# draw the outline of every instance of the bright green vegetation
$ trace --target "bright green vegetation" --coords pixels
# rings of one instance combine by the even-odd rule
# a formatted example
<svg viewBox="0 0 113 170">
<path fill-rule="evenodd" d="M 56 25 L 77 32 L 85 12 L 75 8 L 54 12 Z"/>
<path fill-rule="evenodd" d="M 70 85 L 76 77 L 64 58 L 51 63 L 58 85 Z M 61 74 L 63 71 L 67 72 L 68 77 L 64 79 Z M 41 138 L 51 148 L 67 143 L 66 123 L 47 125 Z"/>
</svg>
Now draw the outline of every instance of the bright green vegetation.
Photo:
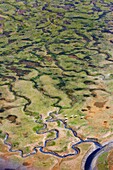
<svg viewBox="0 0 113 170">
<path fill-rule="evenodd" d="M 49 132 L 47 136 L 47 138 L 53 138 L 55 136 L 54 132 Z"/>
<path fill-rule="evenodd" d="M 103 154 L 99 156 L 97 165 L 98 169 L 99 170 L 109 170 L 108 163 L 107 161 L 109 160 L 107 160 L 108 154 L 106 151 L 104 154 L 103 152 Z"/>
<path fill-rule="evenodd" d="M 47 146 L 54 146 L 55 145 L 55 141 L 49 141 L 47 144 Z"/>
<path fill-rule="evenodd" d="M 0 132 L 0 138 L 3 139 L 4 139 L 5 135 L 3 133 L 1 129 Z"/>
<path fill-rule="evenodd" d="M 43 125 L 39 125 L 41 124 L 38 125 L 34 127 L 33 128 L 34 133 L 35 132 L 41 130 L 43 127 Z"/>
</svg>

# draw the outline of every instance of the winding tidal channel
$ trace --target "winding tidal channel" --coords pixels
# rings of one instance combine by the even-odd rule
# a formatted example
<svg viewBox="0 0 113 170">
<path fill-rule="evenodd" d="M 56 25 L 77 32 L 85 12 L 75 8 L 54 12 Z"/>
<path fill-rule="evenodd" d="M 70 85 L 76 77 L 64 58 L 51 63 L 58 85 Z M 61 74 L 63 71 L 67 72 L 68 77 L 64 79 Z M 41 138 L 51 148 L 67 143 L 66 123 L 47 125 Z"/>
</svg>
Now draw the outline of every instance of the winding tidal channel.
<svg viewBox="0 0 113 170">
<path fill-rule="evenodd" d="M 79 144 L 84 143 L 92 143 L 94 146 L 92 150 L 90 150 L 90 154 L 89 152 L 87 156 L 86 154 L 84 160 L 83 158 L 82 166 L 82 170 L 96 170 L 96 166 L 98 157 L 103 153 L 108 151 L 112 149 L 113 149 L 113 141 L 108 142 L 105 144 L 103 144 L 103 145 L 98 142 L 96 142 L 94 138 L 94 140 L 89 139 L 85 140 L 83 140 L 77 136 L 77 133 L 73 129 L 68 127 L 66 122 L 64 121 L 66 120 L 58 119 L 53 119 L 53 116 L 51 112 L 50 111 L 49 115 L 51 118 L 47 120 L 47 122 L 51 122 L 60 121 L 62 123 L 63 123 L 65 129 L 67 129 L 71 131 L 75 137 L 77 137 L 81 140 L 70 147 L 74 150 L 74 153 L 72 153 L 61 155 L 55 152 L 48 151 L 44 151 L 44 149 L 49 141 L 51 141 L 55 140 L 59 138 L 59 131 L 56 129 L 54 129 L 47 131 L 42 132 L 36 131 L 37 134 L 43 134 L 48 132 L 52 132 L 52 131 L 56 132 L 56 137 L 51 139 L 45 140 L 43 148 L 42 146 L 37 146 L 33 148 L 33 152 L 30 153 L 25 155 L 22 150 L 14 150 L 12 149 L 12 145 L 9 143 L 7 141 L 9 137 L 9 134 L 7 133 L 4 140 L 4 144 L 8 146 L 10 152 L 15 152 L 20 153 L 20 156 L 24 158 L 28 157 L 35 154 L 39 151 L 44 154 L 49 154 L 55 156 L 59 158 L 63 158 L 76 155 L 80 153 L 80 151 L 78 147 Z M 44 128 L 42 130 L 46 129 L 46 124 L 44 124 Z M 41 116 L 40 117 L 41 119 Z"/>
</svg>

